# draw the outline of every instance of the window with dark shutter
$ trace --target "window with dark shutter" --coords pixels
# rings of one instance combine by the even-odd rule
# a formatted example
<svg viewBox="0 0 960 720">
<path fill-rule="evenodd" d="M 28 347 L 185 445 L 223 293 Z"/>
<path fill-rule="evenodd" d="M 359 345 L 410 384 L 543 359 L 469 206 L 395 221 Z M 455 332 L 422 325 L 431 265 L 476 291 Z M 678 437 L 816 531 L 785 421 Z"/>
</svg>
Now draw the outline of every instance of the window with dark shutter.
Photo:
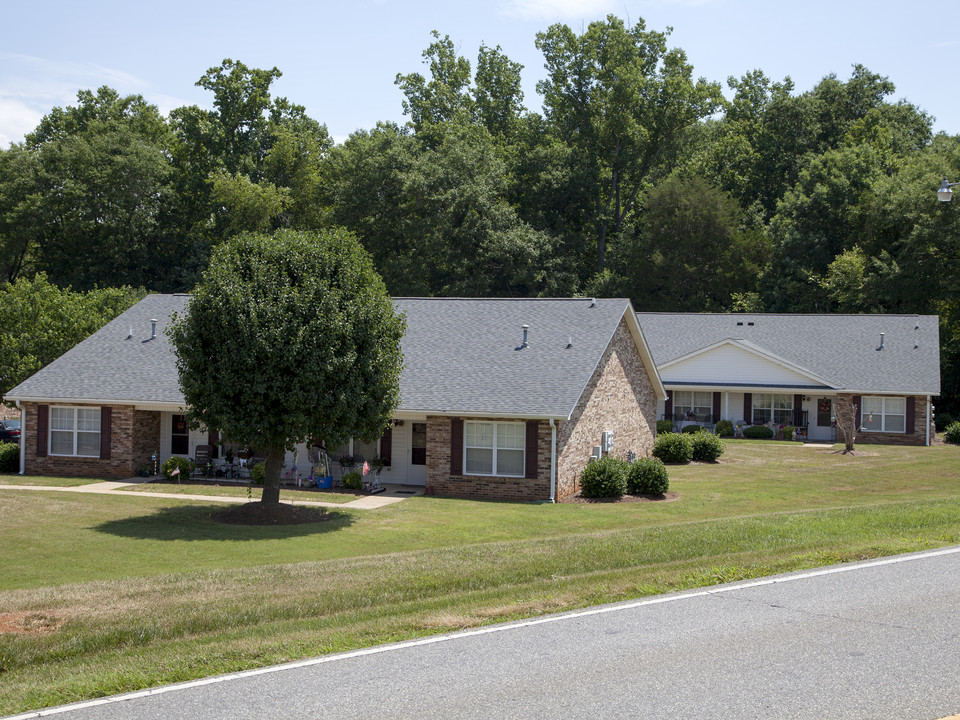
<svg viewBox="0 0 960 720">
<path fill-rule="evenodd" d="M 450 471 L 451 475 L 461 475 L 463 467 L 463 429 L 464 427 L 462 419 L 452 419 L 451 424 L 450 447 Z"/>
<path fill-rule="evenodd" d="M 108 407 L 102 407 L 100 421 L 100 459 L 111 459 L 112 427 L 112 408 Z"/>
<path fill-rule="evenodd" d="M 380 440 L 380 447 L 379 456 L 384 466 L 387 467 L 391 466 L 392 456 L 392 427 L 386 427 Z"/>
<path fill-rule="evenodd" d="M 532 420 L 526 422 L 525 463 L 525 477 L 528 479 L 535 479 L 538 475 L 538 447 L 539 421 Z"/>
<path fill-rule="evenodd" d="M 49 425 L 49 405 L 37 405 L 37 424 L 36 457 L 47 457 Z"/>
<path fill-rule="evenodd" d="M 905 430 L 906 434 L 913 434 L 915 431 L 915 421 L 916 397 L 912 396 L 908 396 L 906 399 L 906 407 Z"/>
</svg>

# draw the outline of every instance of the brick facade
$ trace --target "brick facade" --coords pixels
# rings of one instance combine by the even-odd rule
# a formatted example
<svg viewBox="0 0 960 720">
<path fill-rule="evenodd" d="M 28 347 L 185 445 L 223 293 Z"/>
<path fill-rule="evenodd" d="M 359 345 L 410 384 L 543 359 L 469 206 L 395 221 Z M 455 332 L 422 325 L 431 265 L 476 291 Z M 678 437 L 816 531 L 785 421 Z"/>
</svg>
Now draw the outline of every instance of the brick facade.
<svg viewBox="0 0 960 720">
<path fill-rule="evenodd" d="M 913 433 L 869 432 L 861 430 L 856 433 L 856 444 L 924 445 L 927 441 L 927 396 L 912 396 L 914 400 L 913 419 Z M 849 394 L 839 394 L 836 399 L 837 406 L 836 410 L 838 418 L 842 412 L 841 405 L 849 406 L 853 401 L 853 396 Z M 931 420 L 929 435 L 932 439 L 935 435 L 935 428 Z M 837 441 L 842 443 L 842 435 L 838 433 Z"/>
<path fill-rule="evenodd" d="M 150 455 L 157 450 L 160 438 L 160 413 L 135 410 L 133 406 L 125 405 L 93 406 L 80 404 L 72 405 L 78 407 L 110 407 L 112 411 L 110 459 L 104 459 L 93 457 L 37 456 L 37 403 L 23 402 L 25 428 L 22 438 L 25 468 L 25 474 L 78 477 L 128 478 L 135 476 L 140 465 L 149 463 Z"/>
<path fill-rule="evenodd" d="M 653 387 L 625 321 L 622 321 L 589 382 L 569 421 L 557 422 L 557 500 L 576 492 L 579 475 L 589 460 L 592 448 L 601 443 L 601 432 L 614 431 L 614 455 L 625 457 L 629 451 L 638 456 L 648 456 L 652 450 L 656 418 L 656 397 Z M 549 500 L 550 495 L 552 434 L 549 420 L 538 420 L 537 478 L 495 477 L 451 474 L 451 449 L 452 417 L 427 416 L 426 490 L 428 494 L 451 497 L 527 501 Z M 516 418 L 464 418 L 496 422 L 516 421 Z"/>
<path fill-rule="evenodd" d="M 589 460 L 593 447 L 600 445 L 603 431 L 614 431 L 614 456 L 625 457 L 631 452 L 638 457 L 650 456 L 655 438 L 657 399 L 652 382 L 638 353 L 625 321 L 621 322 L 569 420 L 560 424 L 557 441 L 557 500 L 577 491 L 580 474 Z"/>
</svg>

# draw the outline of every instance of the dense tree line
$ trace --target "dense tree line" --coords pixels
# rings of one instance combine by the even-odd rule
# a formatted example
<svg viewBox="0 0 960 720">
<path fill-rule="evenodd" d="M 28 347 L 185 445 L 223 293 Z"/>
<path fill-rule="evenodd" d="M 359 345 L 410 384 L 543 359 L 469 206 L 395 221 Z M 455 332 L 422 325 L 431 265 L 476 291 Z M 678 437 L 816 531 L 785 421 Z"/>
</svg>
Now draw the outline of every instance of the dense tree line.
<svg viewBox="0 0 960 720">
<path fill-rule="evenodd" d="M 392 295 L 626 295 L 642 310 L 938 313 L 942 321 L 944 406 L 955 404 L 960 345 L 960 209 L 934 199 L 940 177 L 960 178 L 959 137 L 933 134 L 931 118 L 911 103 L 894 100 L 892 81 L 857 65 L 846 79 L 830 74 L 808 91 L 756 71 L 727 80 L 729 100 L 719 83 L 697 78 L 683 51 L 669 46 L 669 34 L 609 17 L 579 32 L 559 23 L 536 35 L 545 70 L 538 86 L 543 112 L 527 110 L 520 83 L 521 67 L 496 47 L 482 46 L 475 63 L 459 55 L 450 39 L 436 32 L 423 55 L 424 71 L 397 74 L 407 124 L 379 123 L 334 146 L 326 127 L 293 102 L 270 94 L 279 69 L 255 69 L 230 59 L 204 73 L 197 84 L 211 93 L 212 109 L 183 106 L 165 118 L 139 96 L 122 97 L 109 88 L 79 92 L 76 106 L 53 109 L 24 141 L 0 152 L 0 278 L 8 284 L 43 273 L 56 285 L 78 291 L 127 286 L 159 291 L 190 291 L 217 244 L 244 231 L 349 229 L 363 243 Z"/>
</svg>

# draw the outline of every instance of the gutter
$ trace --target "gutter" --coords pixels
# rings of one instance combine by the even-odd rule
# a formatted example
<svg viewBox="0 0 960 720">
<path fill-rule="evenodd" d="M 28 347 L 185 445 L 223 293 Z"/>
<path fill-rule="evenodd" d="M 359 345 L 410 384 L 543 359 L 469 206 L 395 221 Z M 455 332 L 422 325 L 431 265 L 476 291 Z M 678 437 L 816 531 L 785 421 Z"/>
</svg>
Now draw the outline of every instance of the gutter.
<svg viewBox="0 0 960 720">
<path fill-rule="evenodd" d="M 926 446 L 930 446 L 930 435 L 931 413 L 931 396 L 927 394 L 926 399 Z"/>
<path fill-rule="evenodd" d="M 553 418 L 550 418 L 549 423 L 551 430 L 551 466 L 550 473 L 551 487 L 549 500 L 552 504 L 556 502 L 556 450 L 557 428 Z"/>
<path fill-rule="evenodd" d="M 20 423 L 21 429 L 20 444 L 20 452 L 19 475 L 22 476 L 25 474 L 25 430 L 26 428 L 23 408 L 19 400 L 15 402 L 15 403 L 20 413 Z"/>
</svg>

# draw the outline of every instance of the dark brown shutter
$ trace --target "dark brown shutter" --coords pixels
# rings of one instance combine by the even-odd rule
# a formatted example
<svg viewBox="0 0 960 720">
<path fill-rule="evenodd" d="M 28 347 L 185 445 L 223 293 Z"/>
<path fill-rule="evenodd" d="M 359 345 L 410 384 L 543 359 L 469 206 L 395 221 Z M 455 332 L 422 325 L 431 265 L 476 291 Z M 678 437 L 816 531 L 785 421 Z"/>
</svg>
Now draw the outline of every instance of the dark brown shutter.
<svg viewBox="0 0 960 720">
<path fill-rule="evenodd" d="M 713 392 L 712 403 L 712 417 L 711 422 L 716 423 L 721 419 L 721 392 Z"/>
<path fill-rule="evenodd" d="M 388 467 L 391 466 L 392 456 L 392 427 L 387 427 L 384 431 L 380 441 L 380 451 L 379 455 L 383 465 Z"/>
<path fill-rule="evenodd" d="M 219 430 L 212 430 L 208 432 L 208 443 L 211 447 L 211 451 L 210 455 L 211 459 L 219 459 Z"/>
<path fill-rule="evenodd" d="M 111 459 L 112 425 L 112 408 L 108 407 L 101 407 L 100 430 L 100 459 Z"/>
<path fill-rule="evenodd" d="M 525 464 L 525 478 L 530 479 L 535 479 L 538 475 L 538 449 L 539 421 L 533 420 L 526 422 Z"/>
<path fill-rule="evenodd" d="M 852 401 L 855 407 L 855 432 L 859 432 L 861 424 L 861 408 L 862 400 L 861 396 L 853 396 Z"/>
<path fill-rule="evenodd" d="M 664 407 L 664 418 L 668 420 L 672 420 L 672 396 L 669 394 L 665 400 Z"/>
<path fill-rule="evenodd" d="M 49 422 L 49 405 L 37 405 L 37 424 L 36 457 L 47 457 Z"/>
<path fill-rule="evenodd" d="M 743 416 L 744 423 L 752 424 L 752 393 L 744 393 Z"/>
<path fill-rule="evenodd" d="M 450 471 L 451 475 L 461 475 L 463 471 L 463 442 L 464 428 L 462 419 L 456 418 L 451 420 L 450 453 Z"/>
<path fill-rule="evenodd" d="M 800 426 L 802 421 L 803 401 L 803 394 L 794 394 L 793 399 L 793 424 L 796 426 Z"/>
<path fill-rule="evenodd" d="M 913 434 L 915 431 L 915 419 L 916 399 L 913 395 L 906 398 L 906 407 L 905 428 L 906 434 Z"/>
</svg>

